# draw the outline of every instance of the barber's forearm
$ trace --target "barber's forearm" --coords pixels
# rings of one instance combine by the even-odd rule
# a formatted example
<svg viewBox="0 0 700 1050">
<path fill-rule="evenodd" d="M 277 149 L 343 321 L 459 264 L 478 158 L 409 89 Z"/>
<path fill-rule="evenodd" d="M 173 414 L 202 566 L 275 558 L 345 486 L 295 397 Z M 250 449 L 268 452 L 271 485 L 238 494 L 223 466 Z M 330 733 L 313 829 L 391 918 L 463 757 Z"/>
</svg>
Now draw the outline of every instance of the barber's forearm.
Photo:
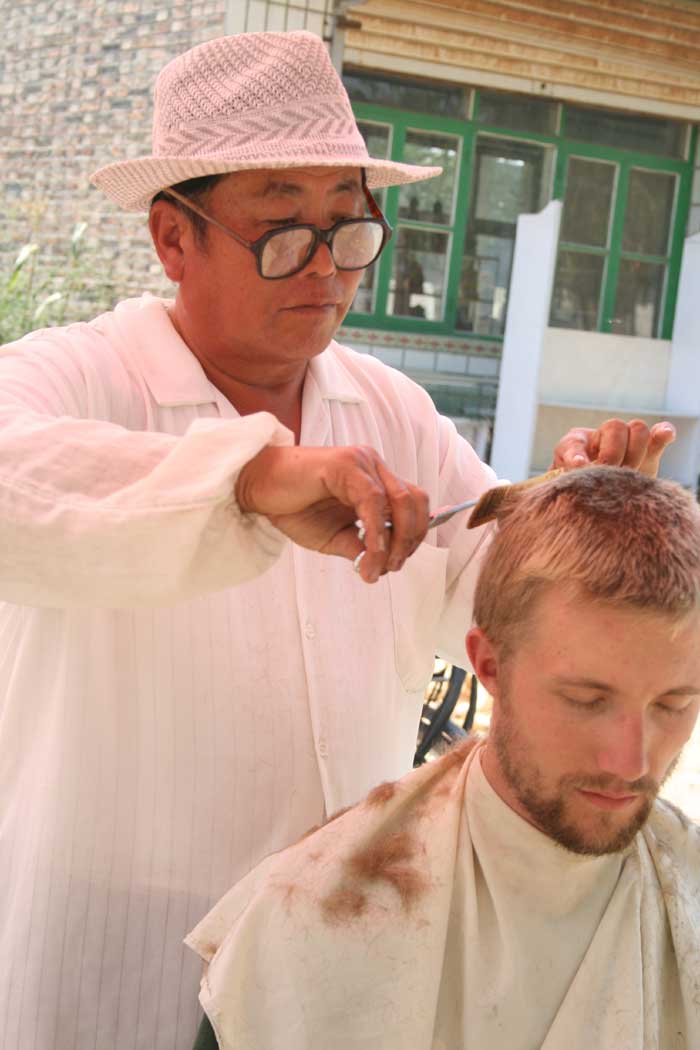
<svg viewBox="0 0 700 1050">
<path fill-rule="evenodd" d="M 115 606 L 170 603 L 211 590 L 242 583 L 264 571 L 275 561 L 286 541 L 266 519 L 252 519 L 238 512 L 233 493 L 238 471 L 270 441 L 293 439 L 272 416 L 246 417 L 240 420 L 198 420 L 183 437 L 132 431 L 105 422 L 50 417 L 7 407 L 0 409 L 0 600 L 23 604 L 60 607 L 81 606 Z"/>
</svg>

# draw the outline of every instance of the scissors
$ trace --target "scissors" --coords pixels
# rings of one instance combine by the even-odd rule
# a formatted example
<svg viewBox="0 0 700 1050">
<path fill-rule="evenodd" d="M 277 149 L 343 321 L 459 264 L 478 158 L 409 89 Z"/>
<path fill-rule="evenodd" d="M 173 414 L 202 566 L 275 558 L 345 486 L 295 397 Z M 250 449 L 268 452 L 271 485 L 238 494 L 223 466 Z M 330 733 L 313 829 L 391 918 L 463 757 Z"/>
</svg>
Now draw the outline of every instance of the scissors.
<svg viewBox="0 0 700 1050">
<path fill-rule="evenodd" d="M 430 517 L 427 528 L 430 529 L 441 525 L 450 520 L 453 516 L 462 511 L 473 508 L 479 503 L 482 497 L 481 496 L 446 508 L 436 513 Z M 354 524 L 358 531 L 358 537 L 360 541 L 364 540 L 366 533 L 366 529 L 362 519 L 357 519 Z M 362 551 L 354 560 L 353 565 L 355 572 L 359 572 L 362 559 L 367 551 Z M 389 519 L 384 522 L 384 528 L 392 528 L 393 524 Z"/>
</svg>

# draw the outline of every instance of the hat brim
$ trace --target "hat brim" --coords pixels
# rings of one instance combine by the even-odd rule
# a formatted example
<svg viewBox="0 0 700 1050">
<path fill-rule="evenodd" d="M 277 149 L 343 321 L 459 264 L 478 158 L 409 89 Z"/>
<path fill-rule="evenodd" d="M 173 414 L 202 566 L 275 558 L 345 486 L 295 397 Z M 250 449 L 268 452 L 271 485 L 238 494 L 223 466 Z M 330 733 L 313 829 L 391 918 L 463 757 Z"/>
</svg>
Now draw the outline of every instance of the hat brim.
<svg viewBox="0 0 700 1050">
<path fill-rule="evenodd" d="M 362 167 L 366 171 L 368 187 L 376 188 L 408 184 L 437 176 L 442 173 L 442 167 L 413 165 L 373 158 L 314 156 L 307 152 L 302 162 L 286 159 L 274 163 L 267 160 L 235 161 L 214 157 L 145 157 L 114 163 L 101 168 L 90 176 L 90 181 L 123 209 L 129 211 L 147 211 L 154 196 L 163 189 L 189 179 L 210 175 L 244 171 L 320 167 L 338 168 L 345 167 Z"/>
</svg>

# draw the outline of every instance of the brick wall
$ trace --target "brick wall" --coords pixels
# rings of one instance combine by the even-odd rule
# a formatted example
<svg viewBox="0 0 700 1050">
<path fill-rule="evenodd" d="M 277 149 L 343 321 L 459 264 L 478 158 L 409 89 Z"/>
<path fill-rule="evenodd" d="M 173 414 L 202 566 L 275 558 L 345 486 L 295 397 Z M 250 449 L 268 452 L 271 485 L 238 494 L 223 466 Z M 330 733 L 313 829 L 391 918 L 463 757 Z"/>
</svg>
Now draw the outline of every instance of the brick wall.
<svg viewBox="0 0 700 1050">
<path fill-rule="evenodd" d="M 124 213 L 89 185 L 88 174 L 104 163 L 151 153 L 152 88 L 158 71 L 171 58 L 197 44 L 224 33 L 225 0 L 21 0 L 0 0 L 0 21 L 5 42 L 0 57 L 0 154 L 3 176 L 3 211 L 6 217 L 0 233 L 0 262 L 5 264 L 29 238 L 40 242 L 42 258 L 66 244 L 76 221 L 87 220 L 86 243 L 96 251 L 99 269 L 113 274 L 121 295 L 168 289 L 150 242 L 144 216 Z"/>
</svg>

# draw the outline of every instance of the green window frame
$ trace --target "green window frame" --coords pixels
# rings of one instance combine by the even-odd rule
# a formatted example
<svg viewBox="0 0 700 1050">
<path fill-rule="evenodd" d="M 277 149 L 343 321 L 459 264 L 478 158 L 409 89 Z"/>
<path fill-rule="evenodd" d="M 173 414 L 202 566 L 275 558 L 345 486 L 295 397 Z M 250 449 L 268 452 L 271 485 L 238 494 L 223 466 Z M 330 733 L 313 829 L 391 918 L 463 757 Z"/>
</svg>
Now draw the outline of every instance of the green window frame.
<svg viewBox="0 0 700 1050">
<path fill-rule="evenodd" d="M 398 240 L 398 227 L 408 225 L 399 215 L 400 186 L 385 190 L 384 209 L 395 234 L 375 267 L 373 305 L 371 312 L 349 312 L 346 322 L 356 327 L 456 337 L 467 347 L 469 342 L 492 343 L 496 352 L 503 339 L 502 335 L 471 333 L 457 328 L 457 310 L 463 253 L 473 185 L 476 135 L 485 135 L 548 147 L 556 151 L 550 199 L 564 199 L 569 159 L 577 157 L 616 165 L 617 172 L 612 209 L 609 242 L 603 250 L 561 241 L 560 249 L 605 255 L 601 300 L 596 326 L 589 330 L 604 332 L 614 331 L 615 302 L 622 267 L 633 261 L 641 265 L 664 265 L 665 271 L 662 307 L 654 337 L 671 338 L 683 245 L 689 213 L 697 128 L 689 129 L 687 159 L 676 159 L 574 141 L 566 137 L 566 104 L 561 102 L 557 129 L 551 135 L 478 122 L 479 90 L 474 90 L 474 115 L 469 119 L 449 118 L 363 102 L 352 103 L 358 121 L 390 126 L 390 159 L 402 161 L 407 134 L 412 130 L 455 136 L 461 143 L 453 223 L 449 226 L 451 239 L 442 320 L 396 315 L 386 312 Z M 668 247 L 664 256 L 623 250 L 623 233 L 632 171 L 637 170 L 675 175 L 677 183 Z M 430 224 L 409 223 L 417 228 L 430 228 Z"/>
<path fill-rule="evenodd" d="M 390 330 L 411 331 L 447 335 L 455 331 L 457 283 L 455 276 L 460 268 L 467 214 L 468 196 L 464 191 L 463 172 L 471 169 L 471 149 L 476 128 L 453 118 L 431 118 L 421 113 L 397 110 L 358 103 L 352 106 L 359 123 L 390 125 L 391 159 L 402 159 L 407 135 L 410 131 L 421 131 L 455 137 L 460 143 L 457 174 L 458 188 L 454 198 L 454 212 L 451 223 L 439 227 L 431 223 L 401 218 L 399 214 L 400 187 L 390 187 L 385 192 L 384 209 L 387 220 L 394 229 L 394 234 L 375 267 L 373 310 L 368 313 L 349 313 L 346 321 L 358 327 L 383 328 Z M 399 316 L 388 313 L 386 309 L 400 228 L 422 230 L 438 230 L 450 233 L 447 261 L 447 284 L 444 294 L 443 318 L 438 321 L 408 316 Z"/>
<path fill-rule="evenodd" d="M 693 168 L 691 160 L 684 161 L 625 150 L 616 150 L 564 139 L 560 142 L 553 198 L 565 201 L 570 159 L 579 159 L 616 166 L 616 176 L 611 205 L 611 218 L 608 244 L 604 247 L 586 246 L 560 238 L 559 253 L 567 251 L 598 256 L 604 260 L 603 277 L 597 324 L 588 330 L 609 333 L 616 330 L 616 302 L 621 267 L 626 261 L 665 266 L 665 277 L 660 316 L 653 338 L 671 339 L 682 253 L 689 213 Z M 648 254 L 624 250 L 623 235 L 628 208 L 631 175 L 635 171 L 674 175 L 677 180 L 667 251 L 663 254 Z M 696 128 L 692 127 L 688 153 L 691 158 L 695 155 Z"/>
</svg>

